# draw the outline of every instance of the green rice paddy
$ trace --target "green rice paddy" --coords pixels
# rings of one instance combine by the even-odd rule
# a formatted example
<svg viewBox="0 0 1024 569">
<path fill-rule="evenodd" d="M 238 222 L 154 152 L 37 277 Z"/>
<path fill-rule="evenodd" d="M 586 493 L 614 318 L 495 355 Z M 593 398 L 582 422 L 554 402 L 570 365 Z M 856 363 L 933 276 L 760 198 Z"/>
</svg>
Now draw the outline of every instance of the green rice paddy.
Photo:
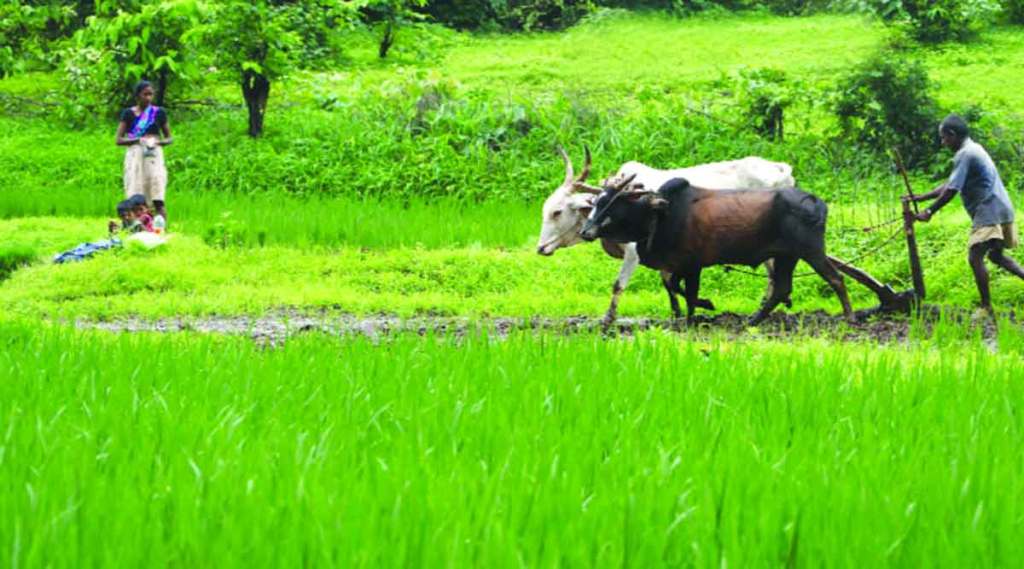
<svg viewBox="0 0 1024 569">
<path fill-rule="evenodd" d="M 294 314 L 545 319 L 602 315 L 619 265 L 594 245 L 580 245 L 544 259 L 535 253 L 542 201 L 563 177 L 556 142 L 580 159 L 583 143 L 595 149 L 595 178 L 634 158 L 658 165 L 688 165 L 755 154 L 793 164 L 799 183 L 830 202 L 828 249 L 901 290 L 910 286 L 904 246 L 894 224 L 871 234 L 860 229 L 892 218 L 903 186 L 886 161 L 837 141 L 825 94 L 837 78 L 888 40 L 883 26 L 858 16 L 769 17 L 763 14 L 692 18 L 606 13 L 564 33 L 477 36 L 430 30 L 429 58 L 402 52 L 380 63 L 367 38 L 354 37 L 345 69 L 297 74 L 274 86 L 264 139 L 247 140 L 235 85 L 206 83 L 196 97 L 218 101 L 210 110 L 171 109 L 177 142 L 168 151 L 172 240 L 157 251 L 118 250 L 75 265 L 52 265 L 52 254 L 103 237 L 121 191 L 121 151 L 104 116 L 76 131 L 23 109 L 0 117 L 0 566 L 9 567 L 468 567 L 1014 567 L 1024 555 L 1023 330 L 1015 319 L 1024 303 L 1024 282 L 993 272 L 993 296 L 1000 314 L 994 330 L 947 315 L 932 324 L 910 317 L 907 340 L 813 338 L 797 333 L 772 342 L 762 330 L 651 330 L 617 336 L 561 331 L 394 334 L 371 338 L 304 332 L 272 345 L 242 335 L 114 333 L 74 328 L 76 322 Z M 979 104 L 1007 142 L 1019 140 L 1022 78 L 1011 63 L 1024 53 L 1020 30 L 1000 26 L 968 45 L 915 50 L 939 86 L 938 101 L 951 110 Z M 962 315 L 977 300 L 964 253 L 970 220 L 955 203 L 917 230 L 931 302 Z M 741 68 L 779 67 L 811 93 L 788 111 L 785 141 L 768 141 L 723 122 L 735 117 L 733 82 Z M 709 269 L 701 291 L 723 310 L 749 314 L 762 298 L 764 278 Z M 621 315 L 666 318 L 670 312 L 656 273 L 640 268 L 622 299 Z M 40 73 L 0 80 L 0 93 L 49 102 L 58 94 L 60 76 Z M 823 280 L 797 279 L 793 311 L 838 311 L 838 302 Z M 416 102 L 433 88 L 448 97 L 413 134 Z M 1019 206 L 1020 164 L 1008 158 L 999 164 Z M 847 280 L 856 309 L 873 306 L 875 298 Z M 939 171 L 914 174 L 918 191 L 942 178 Z"/>
<path fill-rule="evenodd" d="M 1011 565 L 1020 557 L 1024 487 L 1019 341 L 996 356 L 980 346 L 908 349 L 804 342 L 792 345 L 685 340 L 662 332 L 616 341 L 593 337 L 399 337 L 385 340 L 301 338 L 269 352 L 239 338 L 102 334 L 3 324 L 0 357 L 0 512 L 0 556 L 15 566 L 315 565 L 348 566 L 830 566 Z"/>
</svg>

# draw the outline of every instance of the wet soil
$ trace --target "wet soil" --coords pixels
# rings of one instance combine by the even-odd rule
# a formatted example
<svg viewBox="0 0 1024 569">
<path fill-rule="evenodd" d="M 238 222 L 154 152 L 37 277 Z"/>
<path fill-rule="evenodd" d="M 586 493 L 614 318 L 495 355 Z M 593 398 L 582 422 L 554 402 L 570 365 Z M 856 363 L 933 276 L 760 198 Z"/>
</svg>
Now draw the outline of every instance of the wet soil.
<svg viewBox="0 0 1024 569">
<path fill-rule="evenodd" d="M 698 315 L 691 322 L 660 318 L 620 318 L 607 330 L 603 329 L 600 317 L 591 316 L 512 318 L 474 318 L 443 316 L 420 316 L 408 318 L 385 315 L 360 316 L 328 311 L 313 312 L 281 308 L 259 316 L 215 316 L 170 318 L 153 320 L 134 317 L 119 318 L 107 321 L 77 320 L 76 327 L 121 332 L 170 332 L 191 331 L 205 333 L 243 335 L 262 343 L 278 344 L 295 335 L 314 332 L 337 336 L 362 336 L 376 338 L 405 333 L 443 335 L 464 335 L 481 333 L 499 337 L 521 331 L 569 334 L 602 332 L 610 336 L 631 336 L 639 331 L 661 329 L 701 335 L 725 334 L 734 337 L 784 339 L 792 337 L 820 337 L 838 341 L 857 341 L 889 343 L 906 341 L 911 332 L 911 320 L 905 315 L 882 314 L 872 310 L 858 311 L 853 324 L 838 316 L 821 311 L 792 313 L 776 312 L 754 329 L 748 326 L 748 315 L 727 312 L 710 315 Z M 917 324 L 925 336 L 940 319 L 982 328 L 982 337 L 994 337 L 995 325 L 991 320 L 973 319 L 967 310 L 924 306 Z"/>
</svg>

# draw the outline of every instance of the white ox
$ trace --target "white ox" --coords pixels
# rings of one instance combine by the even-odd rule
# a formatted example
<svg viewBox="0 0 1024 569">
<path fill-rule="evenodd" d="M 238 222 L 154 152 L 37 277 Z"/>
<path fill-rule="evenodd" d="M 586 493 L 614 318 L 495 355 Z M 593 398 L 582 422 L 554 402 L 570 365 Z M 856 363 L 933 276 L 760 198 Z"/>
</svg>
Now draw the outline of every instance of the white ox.
<svg viewBox="0 0 1024 569">
<path fill-rule="evenodd" d="M 674 178 L 685 178 L 695 186 L 711 189 L 746 189 L 794 187 L 795 183 L 790 165 L 752 156 L 741 159 L 667 170 L 656 169 L 636 161 L 625 162 L 611 179 L 621 181 L 633 175 L 632 185 L 655 189 Z M 591 156 L 587 148 L 583 171 L 575 178 L 571 160 L 562 148 L 558 148 L 566 167 L 563 183 L 544 202 L 541 232 L 536 252 L 549 257 L 558 249 L 575 245 L 582 242 L 579 232 L 591 212 L 598 189 L 584 184 L 590 172 Z M 614 321 L 620 295 L 627 285 L 639 262 L 635 244 L 620 244 L 602 241 L 602 246 L 609 255 L 623 259 L 623 264 L 613 286 L 611 302 L 603 321 L 606 326 Z M 701 301 L 703 308 L 714 309 L 709 301 Z M 662 273 L 662 279 L 668 279 L 670 275 Z"/>
</svg>

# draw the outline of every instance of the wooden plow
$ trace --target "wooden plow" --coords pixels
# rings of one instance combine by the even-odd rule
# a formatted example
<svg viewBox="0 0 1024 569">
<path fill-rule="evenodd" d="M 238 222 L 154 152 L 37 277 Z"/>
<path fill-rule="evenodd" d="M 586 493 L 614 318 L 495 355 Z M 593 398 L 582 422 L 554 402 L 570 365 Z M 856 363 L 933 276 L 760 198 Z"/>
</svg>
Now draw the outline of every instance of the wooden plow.
<svg viewBox="0 0 1024 569">
<path fill-rule="evenodd" d="M 903 231 L 906 241 L 913 286 L 910 290 L 898 292 L 887 284 L 882 283 L 863 270 L 850 263 L 830 256 L 829 261 L 842 273 L 863 285 L 875 293 L 879 300 L 878 312 L 888 313 L 908 313 L 925 299 L 926 292 L 922 268 L 914 229 L 915 215 L 918 211 L 916 202 L 902 201 L 902 213 Z M 913 198 L 914 194 L 901 157 L 894 149 L 893 154 L 894 161 L 901 174 L 909 196 Z"/>
</svg>

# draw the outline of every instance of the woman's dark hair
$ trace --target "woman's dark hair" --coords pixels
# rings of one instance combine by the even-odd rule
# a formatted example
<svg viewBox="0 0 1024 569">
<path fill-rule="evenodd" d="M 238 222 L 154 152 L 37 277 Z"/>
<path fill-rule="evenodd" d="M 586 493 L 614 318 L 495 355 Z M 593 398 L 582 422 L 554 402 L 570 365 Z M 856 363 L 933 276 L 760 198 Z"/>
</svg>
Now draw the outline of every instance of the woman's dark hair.
<svg viewBox="0 0 1024 569">
<path fill-rule="evenodd" d="M 941 132 L 952 133 L 960 139 L 964 139 L 968 137 L 969 133 L 969 129 L 967 123 L 959 116 L 955 114 L 949 114 L 941 123 L 939 128 Z"/>
<path fill-rule="evenodd" d="M 152 87 L 152 83 L 145 80 L 140 80 L 135 86 L 133 90 L 134 96 L 138 97 L 143 90 L 148 87 Z"/>
</svg>

